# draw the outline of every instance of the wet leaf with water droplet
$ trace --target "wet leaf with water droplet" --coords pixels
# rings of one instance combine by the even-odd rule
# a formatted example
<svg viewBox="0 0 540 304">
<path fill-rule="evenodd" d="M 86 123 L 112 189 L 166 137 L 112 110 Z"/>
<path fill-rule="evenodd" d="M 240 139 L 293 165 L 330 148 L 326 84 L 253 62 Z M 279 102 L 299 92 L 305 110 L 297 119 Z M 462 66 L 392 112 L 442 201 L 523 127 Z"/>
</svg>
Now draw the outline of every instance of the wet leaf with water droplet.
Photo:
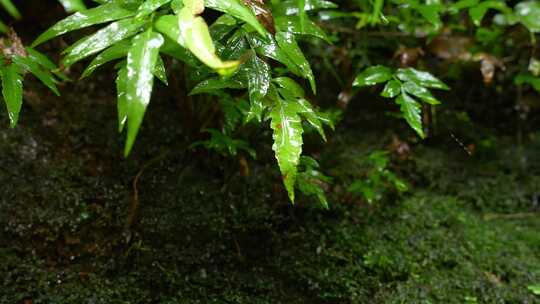
<svg viewBox="0 0 540 304">
<path fill-rule="evenodd" d="M 425 136 L 422 126 L 421 111 L 421 107 L 419 103 L 408 95 L 406 92 L 402 92 L 395 100 L 398 105 L 400 105 L 400 109 L 405 119 L 411 128 L 422 138 L 426 137 Z"/>
<path fill-rule="evenodd" d="M 264 36 L 267 32 L 265 28 L 260 24 L 252 10 L 245 5 L 239 0 L 205 0 L 205 6 L 209 8 L 217 10 L 230 15 L 243 21 L 247 23 L 257 30 L 260 34 Z"/>
<path fill-rule="evenodd" d="M 147 0 L 142 3 L 138 9 L 137 13 L 137 17 L 140 17 L 148 15 L 168 3 L 172 1 L 170 0 Z"/>
<path fill-rule="evenodd" d="M 33 47 L 60 35 L 64 34 L 68 32 L 94 25 L 104 23 L 121 19 L 135 15 L 135 12 L 126 9 L 114 3 L 108 3 L 82 12 L 78 12 L 60 21 L 39 36 L 32 44 Z"/>
<path fill-rule="evenodd" d="M 116 81 L 117 93 L 117 108 L 118 124 L 118 128 L 119 132 L 122 132 L 124 128 L 127 121 L 127 101 L 126 96 L 127 74 L 127 69 L 124 65 L 118 72 Z"/>
<path fill-rule="evenodd" d="M 65 66 L 69 66 L 87 57 L 99 52 L 116 43 L 139 32 L 146 21 L 143 19 L 137 19 L 125 19 L 113 23 L 91 35 L 80 40 L 64 51 L 67 55 L 63 58 L 62 62 Z"/>
<path fill-rule="evenodd" d="M 140 34 L 133 39 L 133 44 L 128 53 L 126 69 L 127 69 L 126 87 L 125 88 L 127 105 L 128 131 L 124 153 L 126 157 L 129 153 L 133 145 L 143 119 L 146 108 L 150 101 L 153 85 L 153 74 L 159 54 L 159 49 L 163 43 L 164 39 L 160 34 L 150 29 Z"/>
<path fill-rule="evenodd" d="M 107 49 L 95 57 L 92 61 L 83 72 L 81 78 L 84 78 L 91 75 L 96 69 L 105 64 L 109 62 L 126 56 L 131 45 L 131 40 L 124 40 L 117 43 Z"/>
<path fill-rule="evenodd" d="M 280 32 L 281 31 L 292 33 L 298 35 L 306 35 L 315 37 L 323 40 L 329 43 L 331 43 L 328 37 L 324 31 L 320 27 L 310 20 L 308 19 L 305 20 L 304 27 L 301 26 L 300 20 L 298 16 L 281 16 L 276 18 L 276 26 Z"/>
<path fill-rule="evenodd" d="M 274 151 L 283 179 L 284 184 L 290 199 L 294 204 L 294 187 L 296 180 L 297 168 L 302 150 L 303 141 L 302 136 L 303 131 L 301 119 L 298 113 L 302 111 L 297 102 L 293 102 L 277 98 L 275 104 L 270 114 L 271 122 L 271 127 L 273 131 L 273 138 L 274 142 L 272 148 Z"/>
<path fill-rule="evenodd" d="M 449 87 L 440 80 L 428 72 L 420 71 L 413 68 L 407 68 L 405 69 L 397 69 L 396 75 L 400 80 L 405 82 L 410 81 L 424 87 L 440 89 L 445 90 L 449 90 Z"/>
<path fill-rule="evenodd" d="M 86 10 L 86 7 L 83 1 L 81 0 L 59 0 L 59 1 L 67 12 L 71 13 L 73 12 Z"/>
<path fill-rule="evenodd" d="M 359 86 L 357 87 L 367 86 L 371 86 L 376 84 L 385 82 L 391 79 L 393 75 L 393 70 L 385 66 L 378 65 L 369 67 L 359 74 L 355 79 L 352 86 Z"/>
<path fill-rule="evenodd" d="M 429 104 L 434 105 L 440 104 L 440 101 L 435 98 L 428 89 L 425 88 L 413 82 L 408 81 L 410 82 L 405 82 L 402 87 L 406 92 L 417 97 L 421 99 L 425 102 Z"/>
<path fill-rule="evenodd" d="M 301 69 L 302 73 L 302 77 L 308 79 L 313 93 L 316 93 L 316 85 L 314 76 L 310 65 L 296 41 L 293 34 L 284 32 L 278 32 L 275 37 L 277 42 L 279 46 L 297 66 Z"/>
<path fill-rule="evenodd" d="M 264 107 L 261 100 L 266 96 L 270 85 L 271 77 L 271 70 L 269 65 L 263 60 L 259 58 L 254 54 L 245 64 L 245 66 L 248 82 L 248 87 L 250 103 L 250 109 L 245 120 L 249 121 L 255 117 L 260 122 L 262 119 L 262 111 Z"/>
<path fill-rule="evenodd" d="M 21 69 L 31 73 L 57 95 L 61 95 L 60 94 L 56 86 L 56 80 L 52 74 L 48 71 L 43 69 L 39 64 L 34 61 L 29 57 L 14 56 L 12 59 L 14 64 L 20 67 Z"/>
<path fill-rule="evenodd" d="M 393 98 L 399 94 L 401 89 L 401 84 L 399 81 L 395 80 L 391 80 L 387 82 L 382 92 L 381 91 L 381 96 L 388 98 Z"/>
<path fill-rule="evenodd" d="M 16 126 L 19 116 L 20 111 L 22 106 L 22 99 L 23 77 L 19 73 L 18 67 L 12 63 L 11 65 L 5 66 L 0 67 L 0 74 L 2 85 L 2 94 L 8 111 L 8 115 L 10 120 L 10 125 L 12 128 Z"/>
</svg>

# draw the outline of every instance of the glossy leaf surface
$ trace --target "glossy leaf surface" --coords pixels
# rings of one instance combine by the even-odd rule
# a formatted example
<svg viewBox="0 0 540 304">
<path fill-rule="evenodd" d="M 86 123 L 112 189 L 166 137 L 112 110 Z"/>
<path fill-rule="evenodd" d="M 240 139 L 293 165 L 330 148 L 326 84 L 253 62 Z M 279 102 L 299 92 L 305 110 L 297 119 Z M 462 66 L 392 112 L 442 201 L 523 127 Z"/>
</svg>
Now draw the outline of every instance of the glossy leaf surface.
<svg viewBox="0 0 540 304">
<path fill-rule="evenodd" d="M 358 87 L 367 86 L 371 86 L 376 84 L 385 82 L 391 79 L 393 75 L 393 70 L 385 66 L 377 65 L 366 69 L 357 76 L 353 82 L 353 86 L 360 86 Z"/>
<path fill-rule="evenodd" d="M 304 22 L 304 26 L 302 26 L 301 19 L 297 16 L 280 16 L 275 19 L 276 27 L 281 31 L 292 33 L 300 35 L 307 35 L 315 37 L 324 40 L 329 43 L 331 43 L 325 32 L 317 25 L 310 20 L 306 18 Z"/>
<path fill-rule="evenodd" d="M 153 85 L 153 74 L 156 63 L 158 59 L 159 49 L 163 43 L 164 39 L 159 33 L 149 30 L 135 37 L 133 41 L 133 44 L 128 53 L 126 66 L 127 70 L 126 92 L 128 127 L 127 139 L 124 154 L 127 156 L 130 152 L 143 119 L 146 108 L 150 101 Z"/>
<path fill-rule="evenodd" d="M 267 32 L 265 28 L 260 24 L 255 15 L 250 9 L 239 0 L 205 0 L 205 6 L 209 8 L 214 9 L 226 13 L 243 21 L 247 23 L 257 30 L 261 35 L 265 35 Z"/>
<path fill-rule="evenodd" d="M 399 94 L 401 90 L 401 86 L 402 86 L 400 82 L 396 80 L 391 80 L 386 83 L 386 84 L 382 92 L 381 91 L 381 96 L 388 98 L 393 98 Z"/>
<path fill-rule="evenodd" d="M 18 66 L 23 70 L 32 74 L 37 78 L 57 95 L 60 95 L 56 85 L 56 80 L 52 74 L 48 71 L 43 69 L 39 64 L 35 62 L 29 57 L 14 56 L 12 59 L 14 64 Z"/>
<path fill-rule="evenodd" d="M 216 54 L 215 47 L 209 32 L 208 26 L 202 17 L 193 15 L 189 8 L 183 8 L 178 16 L 178 21 L 179 37 L 177 41 L 188 49 L 202 62 L 222 75 L 230 75 L 237 69 L 240 63 L 239 61 L 222 61 Z"/>
<path fill-rule="evenodd" d="M 302 136 L 303 131 L 301 119 L 299 115 L 300 109 L 297 103 L 279 99 L 278 98 L 273 109 L 270 114 L 271 122 L 271 127 L 273 131 L 273 137 L 274 143 L 272 147 L 274 151 L 283 179 L 284 184 L 290 199 L 293 204 L 295 199 L 294 190 L 294 186 L 296 181 L 297 169 L 301 154 L 303 141 Z"/>
<path fill-rule="evenodd" d="M 7 109 L 11 128 L 15 127 L 18 121 L 19 115 L 22 105 L 22 99 L 23 77 L 19 73 L 17 65 L 10 64 L 12 65 L 4 66 L 0 67 L 0 74 L 2 85 L 2 93 Z"/>
<path fill-rule="evenodd" d="M 67 12 L 71 13 L 73 12 L 86 10 L 86 7 L 83 1 L 81 0 L 59 0 L 59 1 Z"/>
<path fill-rule="evenodd" d="M 422 126 L 421 111 L 421 107 L 419 103 L 408 95 L 405 91 L 396 98 L 396 104 L 400 105 L 400 109 L 405 119 L 411 128 L 416 131 L 416 132 L 420 137 L 424 138 L 425 136 Z"/>
<path fill-rule="evenodd" d="M 316 93 L 316 85 L 314 76 L 310 65 L 296 41 L 293 34 L 284 32 L 278 32 L 275 37 L 277 42 L 279 46 L 288 56 L 300 69 L 303 77 L 309 80 L 310 85 L 313 92 Z"/>
<path fill-rule="evenodd" d="M 419 98 L 425 102 L 429 104 L 434 105 L 440 104 L 440 101 L 439 101 L 433 96 L 429 90 L 413 82 L 408 81 L 403 84 L 403 88 L 406 92 Z"/>
<path fill-rule="evenodd" d="M 150 14 L 156 10 L 170 2 L 172 1 L 170 0 L 145 0 L 138 9 L 137 13 L 137 17 L 140 17 L 145 16 Z"/>
<path fill-rule="evenodd" d="M 146 21 L 142 19 L 125 19 L 113 23 L 91 35 L 80 40 L 65 51 L 67 54 L 62 61 L 65 66 L 69 66 L 80 60 L 99 52 L 120 41 L 135 34 L 140 31 L 142 26 Z"/>
<path fill-rule="evenodd" d="M 445 90 L 449 90 L 449 87 L 440 80 L 435 77 L 431 74 L 427 72 L 417 70 L 413 68 L 407 68 L 405 69 L 397 69 L 396 75 L 399 79 L 405 82 L 410 81 L 416 83 L 416 84 L 424 87 L 440 89 Z"/>
<path fill-rule="evenodd" d="M 116 80 L 117 94 L 117 106 L 118 128 L 119 132 L 122 132 L 124 128 L 127 121 L 127 117 L 128 111 L 126 88 L 127 84 L 127 69 L 128 68 L 124 67 L 119 70 L 118 75 Z"/>
<path fill-rule="evenodd" d="M 267 95 L 271 80 L 271 71 L 270 67 L 266 62 L 254 55 L 245 63 L 245 66 L 248 83 L 248 89 L 251 108 L 250 112 L 247 114 L 246 121 L 249 121 L 255 117 L 259 122 L 262 120 L 262 99 Z"/>
<path fill-rule="evenodd" d="M 87 27 L 92 25 L 104 23 L 121 19 L 135 15 L 135 12 L 126 9 L 121 6 L 114 3 L 109 3 L 82 12 L 78 12 L 60 21 L 39 36 L 32 44 L 33 47 L 53 38 L 71 31 Z"/>
<path fill-rule="evenodd" d="M 98 55 L 96 56 L 83 72 L 81 78 L 84 78 L 92 74 L 96 69 L 105 64 L 109 62 L 126 56 L 131 46 L 131 41 L 125 40 L 115 44 Z"/>
</svg>

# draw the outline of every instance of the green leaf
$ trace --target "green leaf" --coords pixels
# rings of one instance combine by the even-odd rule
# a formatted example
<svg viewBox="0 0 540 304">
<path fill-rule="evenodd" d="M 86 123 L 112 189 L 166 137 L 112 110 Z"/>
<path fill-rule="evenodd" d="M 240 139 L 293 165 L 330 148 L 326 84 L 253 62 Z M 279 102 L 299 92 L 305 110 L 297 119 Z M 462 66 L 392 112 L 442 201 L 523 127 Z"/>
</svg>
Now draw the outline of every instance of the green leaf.
<svg viewBox="0 0 540 304">
<path fill-rule="evenodd" d="M 463 9 L 473 7 L 471 6 L 475 6 L 478 4 L 479 0 L 460 0 L 450 5 L 450 9 L 456 12 Z"/>
<path fill-rule="evenodd" d="M 219 41 L 223 39 L 233 31 L 237 28 L 237 23 L 236 19 L 229 15 L 224 14 L 219 17 L 210 27 L 210 32 L 212 37 L 214 41 Z"/>
<path fill-rule="evenodd" d="M 43 54 L 30 47 L 27 47 L 26 50 L 28 54 L 29 59 L 39 65 L 49 70 L 54 70 L 58 68 L 54 62 L 53 62 Z"/>
<path fill-rule="evenodd" d="M 440 104 L 440 101 L 435 98 L 430 92 L 428 89 L 424 88 L 413 82 L 408 81 L 403 84 L 403 88 L 406 92 L 419 98 L 423 100 L 423 101 L 432 105 L 435 105 Z"/>
<path fill-rule="evenodd" d="M 302 72 L 301 76 L 309 80 L 312 91 L 316 94 L 316 85 L 314 76 L 310 65 L 296 41 L 293 34 L 284 32 L 278 32 L 275 36 L 276 41 L 279 46 L 295 64 L 299 67 Z"/>
<path fill-rule="evenodd" d="M 10 64 L 12 65 L 4 66 L 0 67 L 0 75 L 2 83 L 2 93 L 7 109 L 11 128 L 15 127 L 17 123 L 22 105 L 22 99 L 23 77 L 19 73 L 17 65 Z"/>
<path fill-rule="evenodd" d="M 153 72 L 154 76 L 160 80 L 163 84 L 168 85 L 167 74 L 165 66 L 163 59 L 162 59 L 159 55 Z"/>
<path fill-rule="evenodd" d="M 250 103 L 250 110 L 245 119 L 246 123 L 255 118 L 260 122 L 262 119 L 262 111 L 264 107 L 262 104 L 262 99 L 267 95 L 271 80 L 271 70 L 269 65 L 264 61 L 253 54 L 247 62 L 243 65 L 246 71 L 248 83 L 248 88 Z"/>
<path fill-rule="evenodd" d="M 16 7 L 12 2 L 11 0 L 0 0 L 0 3 L 9 14 L 16 19 L 20 19 L 21 18 L 21 14 L 20 13 Z"/>
<path fill-rule="evenodd" d="M 531 74 L 520 74 L 514 78 L 514 83 L 517 85 L 529 84 L 530 85 L 537 91 L 540 93 L 540 77 L 536 77 Z"/>
<path fill-rule="evenodd" d="M 128 109 L 128 104 L 126 91 L 127 85 L 127 69 L 125 65 L 124 67 L 119 70 L 116 81 L 117 91 L 117 106 L 118 124 L 118 128 L 119 132 L 122 132 L 124 128 L 127 121 Z"/>
<path fill-rule="evenodd" d="M 140 34 L 133 39 L 133 44 L 128 53 L 127 60 L 127 72 L 126 91 L 128 126 L 128 132 L 124 155 L 127 156 L 131 150 L 144 116 L 146 108 L 150 101 L 153 85 L 153 73 L 159 54 L 159 49 L 163 43 L 164 39 L 160 34 L 150 29 Z"/>
<path fill-rule="evenodd" d="M 14 64 L 18 66 L 22 69 L 33 74 L 37 78 L 52 91 L 57 95 L 61 95 L 60 94 L 56 86 L 56 81 L 53 75 L 49 71 L 43 70 L 39 64 L 34 61 L 29 57 L 13 56 L 12 59 Z"/>
<path fill-rule="evenodd" d="M 469 8 L 469 14 L 473 22 L 476 26 L 480 26 L 483 18 L 489 9 L 495 9 L 503 12 L 510 13 L 511 12 L 504 2 L 495 0 L 493 1 L 486 1 L 482 2 L 476 6 Z"/>
<path fill-rule="evenodd" d="M 81 0 L 59 0 L 59 1 L 62 5 L 66 11 L 66 12 L 71 13 L 73 12 L 86 10 L 86 6 L 85 6 L 83 1 Z"/>
<path fill-rule="evenodd" d="M 305 31 L 306 24 L 306 20 L 308 19 L 305 9 L 305 0 L 297 0 L 298 14 L 300 26 L 302 32 Z"/>
<path fill-rule="evenodd" d="M 428 4 L 424 5 L 415 5 L 415 9 L 422 15 L 422 17 L 432 24 L 437 28 L 439 28 L 442 24 L 441 20 L 439 15 L 443 8 L 443 6 L 439 4 Z"/>
<path fill-rule="evenodd" d="M 137 13 L 137 17 L 147 16 L 162 6 L 167 4 L 168 3 L 172 1 L 170 0 L 146 0 L 146 1 L 142 3 L 138 9 Z"/>
<path fill-rule="evenodd" d="M 237 59 L 243 56 L 246 52 L 249 46 L 244 36 L 242 31 L 239 30 L 231 37 L 227 40 L 224 47 L 220 51 L 220 56 L 225 60 Z"/>
<path fill-rule="evenodd" d="M 206 93 L 207 94 L 211 93 L 215 93 L 218 91 L 225 89 L 241 89 L 245 87 L 242 83 L 234 79 L 210 78 L 197 84 L 188 95 L 194 95 Z"/>
<path fill-rule="evenodd" d="M 295 81 L 292 79 L 288 77 L 283 76 L 281 77 L 277 77 L 272 80 L 274 83 L 278 84 L 278 86 L 286 90 L 292 94 L 293 98 L 303 98 L 305 95 L 304 89 Z"/>
<path fill-rule="evenodd" d="M 154 28 L 161 33 L 166 37 L 175 42 L 181 45 L 184 45 L 180 35 L 180 31 L 178 23 L 178 17 L 175 15 L 165 15 L 161 16 L 154 21 Z"/>
<path fill-rule="evenodd" d="M 524 1 L 517 4 L 514 9 L 515 13 L 519 17 L 519 21 L 533 33 L 540 33 L 540 1 Z"/>
<path fill-rule="evenodd" d="M 449 90 L 449 87 L 441 81 L 432 75 L 428 72 L 419 71 L 413 68 L 401 68 L 397 70 L 396 75 L 401 81 L 405 82 L 410 81 L 415 83 L 420 86 L 425 87 L 445 90 Z"/>
<path fill-rule="evenodd" d="M 529 287 L 528 285 L 528 290 L 532 292 L 535 295 L 540 296 L 540 285 L 530 285 Z"/>
<path fill-rule="evenodd" d="M 405 119 L 411 128 L 422 138 L 426 137 L 425 136 L 422 126 L 421 107 L 419 103 L 408 95 L 405 91 L 396 98 L 396 103 L 400 105 L 400 109 Z"/>
<path fill-rule="evenodd" d="M 211 135 L 211 138 L 208 140 L 200 142 L 196 142 L 190 146 L 191 148 L 196 147 L 202 145 L 207 149 L 216 151 L 222 154 L 228 154 L 234 156 L 237 154 L 238 150 L 243 150 L 247 152 L 251 157 L 256 158 L 256 152 L 249 145 L 246 141 L 232 138 L 226 134 L 214 129 L 207 129 L 204 131 Z"/>
<path fill-rule="evenodd" d="M 96 56 L 83 72 L 80 78 L 84 78 L 91 75 L 96 69 L 105 64 L 111 61 L 122 58 L 126 56 L 131 46 L 131 40 L 123 40 L 115 44 Z"/>
<path fill-rule="evenodd" d="M 69 66 L 87 57 L 99 52 L 120 41 L 135 34 L 141 30 L 146 20 L 142 19 L 125 19 L 113 23 L 91 35 L 80 40 L 64 51 L 68 54 L 61 60 L 65 66 Z"/>
<path fill-rule="evenodd" d="M 319 171 L 319 165 L 316 160 L 310 157 L 302 156 L 300 162 L 300 166 L 305 168 L 304 170 L 298 174 L 297 183 L 298 188 L 303 194 L 315 196 L 319 201 L 322 206 L 327 209 L 329 208 L 327 199 L 322 185 L 329 183 L 333 180 Z"/>
<path fill-rule="evenodd" d="M 114 3 L 108 3 L 82 12 L 78 12 L 60 21 L 43 33 L 32 43 L 32 47 L 36 46 L 53 38 L 71 31 L 87 27 L 92 25 L 104 23 L 121 19 L 135 15 L 135 12 L 125 9 L 119 5 Z"/>
<path fill-rule="evenodd" d="M 317 25 L 310 20 L 306 18 L 303 28 L 301 25 L 300 18 L 297 16 L 280 16 L 275 18 L 275 22 L 276 28 L 280 31 L 287 32 L 299 35 L 307 35 L 315 37 L 324 40 L 329 43 L 331 43 L 328 37 L 324 31 Z"/>
<path fill-rule="evenodd" d="M 0 32 L 2 33 L 6 33 L 9 29 L 7 25 L 0 20 Z"/>
<path fill-rule="evenodd" d="M 299 15 L 300 8 L 298 5 L 297 0 L 287 0 L 283 1 L 274 7 L 273 11 L 274 15 L 278 16 L 289 15 Z M 304 12 L 324 9 L 330 9 L 337 8 L 337 5 L 329 1 L 321 0 L 304 0 L 304 9 L 303 7 Z"/>
<path fill-rule="evenodd" d="M 400 93 L 402 84 L 399 81 L 395 80 L 391 80 L 386 83 L 386 84 L 381 94 L 382 97 L 390 98 L 394 98 L 396 96 Z"/>
<path fill-rule="evenodd" d="M 274 151 L 283 179 L 284 184 L 292 203 L 294 203 L 294 187 L 296 180 L 297 172 L 297 168 L 302 150 L 303 141 L 302 136 L 303 130 L 300 116 L 298 114 L 300 110 L 298 103 L 280 99 L 279 98 L 275 101 L 275 105 L 270 114 L 271 122 L 271 127 L 273 131 L 273 137 L 274 143 L 272 147 Z"/>
<path fill-rule="evenodd" d="M 222 75 L 229 75 L 235 72 L 241 62 L 237 61 L 223 61 L 216 55 L 216 51 L 207 25 L 202 17 L 194 16 L 188 7 L 183 8 L 178 16 L 178 26 L 180 35 L 177 39 L 177 41 L 188 49 L 202 62 Z"/>
<path fill-rule="evenodd" d="M 369 67 L 359 74 L 355 79 L 352 86 L 360 86 L 358 87 L 367 86 L 371 86 L 376 84 L 385 82 L 391 79 L 393 75 L 393 70 L 385 66 L 378 65 Z"/>
<path fill-rule="evenodd" d="M 256 52 L 262 56 L 267 57 L 282 63 L 295 75 L 302 76 L 302 71 L 289 57 L 278 45 L 274 38 L 274 36 L 270 34 L 263 38 L 258 35 L 248 34 L 247 37 L 250 44 L 256 51 Z"/>
<path fill-rule="evenodd" d="M 299 99 L 297 101 L 300 107 L 300 111 L 299 112 L 306 120 L 319 134 L 325 142 L 327 140 L 325 134 L 324 129 L 322 123 L 321 117 L 317 111 L 313 108 L 310 102 L 305 99 Z"/>
<path fill-rule="evenodd" d="M 209 8 L 217 10 L 230 15 L 239 19 L 245 22 L 250 25 L 258 32 L 262 35 L 265 36 L 267 32 L 265 28 L 258 21 L 254 13 L 245 5 L 241 1 L 237 0 L 205 0 L 205 6 Z"/>
</svg>

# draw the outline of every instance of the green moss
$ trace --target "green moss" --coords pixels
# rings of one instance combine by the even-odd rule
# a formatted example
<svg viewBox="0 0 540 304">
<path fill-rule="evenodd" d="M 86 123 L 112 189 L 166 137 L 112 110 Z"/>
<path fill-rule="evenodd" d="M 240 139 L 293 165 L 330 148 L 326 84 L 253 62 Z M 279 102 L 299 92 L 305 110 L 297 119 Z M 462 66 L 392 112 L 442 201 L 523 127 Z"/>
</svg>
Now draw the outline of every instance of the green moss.
<svg viewBox="0 0 540 304">
<path fill-rule="evenodd" d="M 148 112 L 151 133 L 142 132 L 138 142 L 144 151 L 125 161 L 120 161 L 121 143 L 105 130 L 115 130 L 114 117 L 108 127 L 102 127 L 103 115 L 114 110 L 108 105 L 95 106 L 90 99 L 75 105 L 66 105 L 68 114 L 74 106 L 92 108 L 97 117 L 73 119 L 41 133 L 41 117 L 25 115 L 27 121 L 16 130 L 0 129 L 0 194 L 0 303 L 17 303 L 28 297 L 35 303 L 394 303 L 536 303 L 540 301 L 527 287 L 540 283 L 540 224 L 534 201 L 538 188 L 540 163 L 528 149 L 523 150 L 529 169 L 528 173 L 508 159 L 512 149 L 499 145 L 500 152 L 471 158 L 434 148 L 414 147 L 412 160 L 400 168 L 413 187 L 412 195 L 405 197 L 392 197 L 370 206 L 342 202 L 338 184 L 329 194 L 331 208 L 327 211 L 316 208 L 319 204 L 305 198 L 292 207 L 288 202 L 276 169 L 250 161 L 251 177 L 245 178 L 230 170 L 234 165 L 215 165 L 215 161 L 183 150 L 175 117 L 159 114 L 173 111 L 168 104 L 158 104 Z M 138 183 L 141 219 L 127 242 L 124 227 L 128 206 L 133 196 L 132 179 L 145 163 L 164 153 L 170 153 L 144 171 Z M 358 155 L 377 145 L 380 135 L 370 143 L 354 134 L 344 134 L 324 155 L 332 155 L 332 148 L 346 155 Z M 332 168 L 332 160 L 325 156 L 321 167 Z M 506 215 L 523 214 L 515 220 Z M 233 163 L 219 158 L 218 163 Z"/>
</svg>

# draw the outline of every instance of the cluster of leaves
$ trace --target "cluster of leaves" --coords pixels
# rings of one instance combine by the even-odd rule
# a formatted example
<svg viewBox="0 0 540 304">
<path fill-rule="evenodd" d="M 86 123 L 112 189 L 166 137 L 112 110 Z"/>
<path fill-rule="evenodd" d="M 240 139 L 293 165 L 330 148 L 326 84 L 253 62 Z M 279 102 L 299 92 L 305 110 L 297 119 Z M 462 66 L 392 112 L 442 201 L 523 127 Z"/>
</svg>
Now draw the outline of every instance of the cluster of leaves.
<svg viewBox="0 0 540 304">
<path fill-rule="evenodd" d="M 64 77 L 58 70 L 57 66 L 44 55 L 32 48 L 24 47 L 18 36 L 13 31 L 9 31 L 8 39 L 1 39 L 0 44 L 2 51 L 0 54 L 0 74 L 2 86 L 2 94 L 7 107 L 11 127 L 15 127 L 18 121 L 23 99 L 23 78 L 26 73 L 31 73 L 56 94 L 60 94 L 56 85 L 58 81 L 57 78 L 62 78 Z M 55 75 L 50 71 L 54 71 Z"/>
<path fill-rule="evenodd" d="M 364 158 L 359 159 L 360 166 L 363 167 L 369 168 L 362 178 L 355 178 L 353 182 L 348 186 L 347 190 L 354 195 L 360 196 L 367 200 L 367 202 L 372 203 L 381 200 L 385 194 L 389 191 L 395 190 L 400 193 L 406 192 L 409 188 L 405 182 L 388 168 L 390 159 L 386 151 L 373 151 Z"/>
<path fill-rule="evenodd" d="M 394 98 L 397 105 L 399 105 L 403 116 L 412 129 L 416 131 L 420 137 L 424 138 L 425 136 L 422 126 L 421 107 L 420 103 L 411 96 L 417 97 L 427 104 L 434 105 L 440 104 L 440 101 L 434 97 L 428 89 L 431 88 L 445 90 L 449 90 L 448 86 L 428 72 L 419 71 L 413 68 L 400 68 L 395 71 L 388 67 L 377 65 L 368 68 L 358 75 L 354 81 L 353 85 L 359 87 L 375 85 L 381 83 L 387 83 L 380 95 L 386 98 Z"/>
<path fill-rule="evenodd" d="M 351 12 L 350 16 L 358 19 L 357 28 L 382 24 L 398 24 L 403 30 L 414 33 L 420 28 L 428 32 L 435 32 L 441 28 L 444 24 L 443 19 L 448 16 L 456 16 L 462 11 L 466 11 L 473 22 L 477 26 L 481 26 L 483 19 L 490 10 L 499 12 L 494 17 L 496 22 L 505 25 L 513 25 L 520 23 L 532 32 L 536 33 L 540 31 L 540 22 L 538 18 L 540 11 L 540 4 L 536 1 L 532 0 L 520 2 L 512 8 L 508 6 L 505 1 L 493 0 L 469 0 L 447 1 L 440 0 L 430 1 L 408 0 L 393 0 L 387 1 L 391 7 L 390 14 L 385 16 L 385 0 L 376 0 L 360 4 L 364 12 Z"/>
<path fill-rule="evenodd" d="M 335 3 L 323 0 L 96 0 L 89 10 L 81 0 L 61 1 L 67 11 L 79 11 L 55 24 L 37 38 L 29 49 L 16 42 L 15 50 L 4 42 L 1 74 L 4 96 L 12 126 L 16 124 L 22 101 L 22 76 L 27 72 L 34 74 L 57 94 L 56 82 L 64 77 L 53 63 L 33 48 L 54 38 L 74 31 L 97 26 L 101 28 L 77 41 L 64 50 L 60 66 L 67 68 L 78 62 L 93 57 L 81 77 L 88 77 L 102 65 L 115 61 L 117 96 L 118 128 L 121 133 L 126 128 L 125 156 L 131 151 L 151 98 L 155 78 L 167 85 L 168 68 L 175 67 L 166 63 L 177 60 L 187 72 L 186 82 L 192 96 L 204 94 L 217 103 L 223 116 L 223 125 L 202 127 L 209 135 L 209 140 L 194 143 L 230 156 L 243 151 L 255 157 L 254 151 L 237 130 L 250 123 L 269 126 L 273 136 L 273 150 L 290 199 L 293 203 L 295 187 L 307 194 L 315 195 L 323 205 L 327 204 L 322 188 L 329 179 L 318 173 L 318 164 L 311 158 L 302 161 L 303 133 L 313 129 L 326 141 L 325 127 L 334 128 L 335 120 L 333 114 L 320 110 L 309 97 L 317 93 L 316 79 L 311 66 L 300 46 L 304 43 L 317 44 L 339 42 L 339 35 L 329 35 L 319 26 L 325 22 L 356 19 L 356 32 L 375 27 L 390 27 L 407 37 L 435 39 L 449 27 L 462 28 L 461 19 L 468 18 L 477 29 L 476 34 L 485 49 L 500 36 L 497 27 L 521 26 L 528 30 L 532 44 L 536 44 L 536 35 L 540 30 L 540 3 L 528 0 L 513 5 L 497 0 L 420 1 L 382 0 L 344 2 L 339 5 L 357 8 L 361 11 L 340 10 Z M 433 106 L 440 103 L 429 89 L 449 90 L 448 86 L 430 73 L 412 63 L 397 68 L 375 65 L 367 68 L 357 76 L 351 85 L 357 87 L 385 84 L 381 96 L 395 100 L 408 124 L 421 138 L 425 137 L 422 121 L 422 102 Z M 526 72 L 522 70 L 514 80 L 517 85 L 530 85 L 540 92 L 539 63 L 531 57 Z M 490 82 L 495 67 L 502 66 L 489 54 L 472 54 L 467 51 L 460 59 L 481 61 Z M 9 0 L 0 2 L 14 18 L 20 15 Z M 363 60 L 352 68 L 369 66 L 372 59 Z M 487 15 L 493 28 L 482 27 L 487 21 Z M 208 25 L 208 10 L 215 21 Z"/>
<path fill-rule="evenodd" d="M 316 109 L 308 100 L 303 88 L 286 73 L 308 80 L 312 93 L 316 92 L 315 76 L 297 41 L 298 37 L 307 36 L 328 40 L 323 31 L 309 19 L 309 13 L 324 8 L 335 8 L 336 4 L 326 1 L 275 1 L 270 8 L 260 1 L 220 0 L 205 1 L 201 0 L 101 0 L 96 7 L 78 12 L 57 23 L 38 37 L 23 53 L 8 57 L 5 61 L 6 67 L 2 70 L 4 94 L 12 126 L 16 124 L 22 101 L 22 71 L 31 71 L 56 93 L 56 80 L 48 70 L 58 70 L 53 64 L 33 48 L 49 40 L 69 32 L 100 24 L 108 25 L 74 43 L 65 50 L 61 63 L 65 69 L 80 61 L 97 54 L 82 74 L 83 79 L 106 63 L 116 60 L 117 76 L 119 130 L 127 129 L 125 156 L 131 151 L 151 97 L 154 77 L 167 84 L 167 73 L 162 56 L 168 56 L 180 61 L 193 71 L 193 80 L 199 82 L 192 90 L 191 95 L 203 93 L 216 95 L 225 113 L 227 123 L 221 131 L 208 130 L 212 138 L 204 144 L 208 148 L 233 154 L 239 149 L 255 154 L 244 141 L 232 138 L 233 132 L 239 123 L 270 121 L 274 142 L 273 148 L 290 198 L 294 202 L 294 192 L 302 148 L 303 123 L 310 125 L 325 139 L 323 125 L 334 126 L 331 116 Z M 201 15 L 206 8 L 225 13 L 209 27 Z M 247 89 L 247 98 L 231 94 L 229 89 Z M 272 69 L 272 64 L 282 64 L 287 70 Z M 72 9 L 83 8 L 71 1 Z"/>
</svg>

